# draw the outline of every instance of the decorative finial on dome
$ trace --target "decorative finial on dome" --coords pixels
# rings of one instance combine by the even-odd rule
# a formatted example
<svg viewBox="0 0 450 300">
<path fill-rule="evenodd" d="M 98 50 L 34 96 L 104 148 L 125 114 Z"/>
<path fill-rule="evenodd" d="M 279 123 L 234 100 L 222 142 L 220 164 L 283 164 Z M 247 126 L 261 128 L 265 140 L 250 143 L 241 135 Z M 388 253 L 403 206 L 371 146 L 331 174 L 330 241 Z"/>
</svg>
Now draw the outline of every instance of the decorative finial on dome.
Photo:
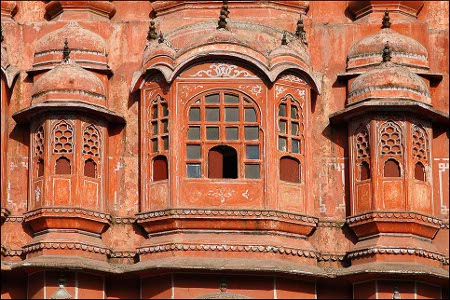
<svg viewBox="0 0 450 300">
<path fill-rule="evenodd" d="M 165 42 L 165 39 L 163 34 L 160 30 L 159 38 L 158 39 L 158 43 L 161 44 Z"/>
<path fill-rule="evenodd" d="M 70 52 L 71 52 L 68 45 L 68 42 L 67 37 L 64 42 L 63 55 L 63 62 L 65 63 L 69 63 L 70 59 Z"/>
<path fill-rule="evenodd" d="M 66 281 L 63 274 L 61 274 L 60 277 L 58 284 L 59 286 L 58 290 L 51 296 L 51 299 L 70 299 L 74 298 L 68 293 L 69 292 L 65 289 Z"/>
<path fill-rule="evenodd" d="M 154 19 L 151 19 L 150 21 L 149 28 L 147 36 L 147 39 L 148 41 L 155 40 L 158 38 L 158 35 L 156 31 L 155 23 Z"/>
<path fill-rule="evenodd" d="M 390 27 L 392 23 L 390 21 L 389 11 L 386 8 L 386 11 L 385 11 L 382 23 L 382 29 L 386 28 L 390 28 Z"/>
<path fill-rule="evenodd" d="M 217 29 L 223 29 L 227 30 L 227 19 L 230 12 L 229 13 L 228 6 L 228 1 L 226 1 L 224 0 L 223 3 L 220 14 L 218 25 Z"/>
<path fill-rule="evenodd" d="M 401 295 L 399 291 L 397 284 L 394 288 L 392 296 L 392 299 L 401 299 Z"/>
<path fill-rule="evenodd" d="M 300 39 L 302 43 L 306 45 L 307 44 L 306 37 L 306 32 L 304 28 L 304 22 L 303 24 L 302 14 L 300 14 L 299 21 L 298 19 L 295 35 Z"/>
<path fill-rule="evenodd" d="M 382 56 L 383 60 L 381 61 L 386 62 L 392 61 L 391 60 L 391 53 L 392 53 L 388 42 L 387 41 L 384 47 Z"/>
<path fill-rule="evenodd" d="M 288 45 L 287 36 L 287 32 L 285 31 L 284 30 L 281 42 L 281 45 Z"/>
</svg>

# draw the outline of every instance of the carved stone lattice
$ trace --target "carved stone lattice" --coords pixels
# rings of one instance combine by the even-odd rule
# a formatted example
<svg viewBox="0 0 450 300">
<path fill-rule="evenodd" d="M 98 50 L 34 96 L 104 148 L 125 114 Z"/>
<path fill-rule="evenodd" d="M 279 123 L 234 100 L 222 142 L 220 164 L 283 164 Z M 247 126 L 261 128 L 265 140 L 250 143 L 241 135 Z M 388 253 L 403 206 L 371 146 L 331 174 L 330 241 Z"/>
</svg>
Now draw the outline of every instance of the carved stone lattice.
<svg viewBox="0 0 450 300">
<path fill-rule="evenodd" d="M 367 128 L 365 126 L 361 125 L 357 130 L 356 137 L 355 135 L 356 142 L 355 142 L 357 150 L 357 159 L 364 159 L 370 157 L 369 135 Z"/>
<path fill-rule="evenodd" d="M 54 144 L 53 152 L 56 154 L 73 153 L 73 129 L 71 125 L 64 120 L 63 120 L 56 124 L 53 130 Z"/>
<path fill-rule="evenodd" d="M 83 134 L 83 154 L 91 155 L 94 156 L 99 157 L 100 155 L 100 135 L 98 130 L 95 126 L 91 124 L 91 125 L 87 126 Z"/>
<path fill-rule="evenodd" d="M 381 146 L 381 155 L 402 155 L 403 151 L 402 141 L 401 134 L 401 129 L 396 123 L 392 121 L 388 121 L 382 126 L 380 130 Z"/>
<path fill-rule="evenodd" d="M 428 162 L 427 135 L 424 129 L 420 126 L 415 126 L 414 125 L 412 134 L 413 146 L 413 158 L 423 162 Z"/>
<path fill-rule="evenodd" d="M 42 126 L 41 126 L 36 130 L 35 137 L 35 156 L 38 157 L 42 156 L 44 152 L 44 130 Z"/>
</svg>

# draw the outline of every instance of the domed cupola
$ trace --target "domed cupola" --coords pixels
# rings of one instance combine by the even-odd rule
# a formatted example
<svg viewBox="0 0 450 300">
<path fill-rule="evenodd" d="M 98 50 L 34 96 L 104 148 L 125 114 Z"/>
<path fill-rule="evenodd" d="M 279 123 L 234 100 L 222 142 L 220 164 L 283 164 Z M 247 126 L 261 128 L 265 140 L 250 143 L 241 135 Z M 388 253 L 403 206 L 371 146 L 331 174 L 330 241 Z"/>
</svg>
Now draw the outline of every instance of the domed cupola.
<svg viewBox="0 0 450 300">
<path fill-rule="evenodd" d="M 71 46 L 72 50 L 71 55 L 72 60 L 82 67 L 99 71 L 111 72 L 107 62 L 107 58 L 106 41 L 100 36 L 80 26 L 77 22 L 72 21 L 61 28 L 42 37 L 36 44 L 33 67 L 32 71 L 45 70 L 50 69 L 60 63 L 60 58 L 62 53 L 60 46 L 66 38 L 70 37 L 72 42 Z"/>
<path fill-rule="evenodd" d="M 79 66 L 78 64 L 67 57 L 63 62 L 37 79 L 32 90 L 32 104 L 53 101 L 78 101 L 104 106 L 106 101 L 106 94 L 104 85 L 100 79 L 95 75 Z M 68 51 L 66 40 L 65 50 Z M 65 51 L 65 56 L 68 55 Z"/>
<path fill-rule="evenodd" d="M 429 67 L 428 58 L 428 52 L 426 48 L 416 40 L 398 33 L 389 28 L 391 24 L 388 11 L 386 11 L 383 21 L 382 30 L 376 34 L 368 36 L 357 42 L 350 48 L 348 56 L 347 72 L 357 72 L 366 70 L 381 63 L 381 56 L 383 49 L 383 45 L 389 42 L 392 52 L 392 60 L 393 62 L 410 68 L 415 71 L 428 71 Z"/>
<path fill-rule="evenodd" d="M 383 61 L 380 65 L 369 71 L 357 77 L 352 83 L 349 90 L 348 105 L 368 99 L 389 99 L 391 98 L 418 101 L 431 104 L 429 89 L 424 80 L 405 67 L 397 64 L 390 61 L 391 59 L 390 43 L 386 43 L 383 52 Z"/>
</svg>

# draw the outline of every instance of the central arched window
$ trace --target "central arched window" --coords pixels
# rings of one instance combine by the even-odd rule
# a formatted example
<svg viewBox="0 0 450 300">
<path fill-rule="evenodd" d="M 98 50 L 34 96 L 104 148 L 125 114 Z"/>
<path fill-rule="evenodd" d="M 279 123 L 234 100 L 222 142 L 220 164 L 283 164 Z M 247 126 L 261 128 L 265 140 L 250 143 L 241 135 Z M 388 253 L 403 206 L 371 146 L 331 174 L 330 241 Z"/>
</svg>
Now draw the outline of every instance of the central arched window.
<svg viewBox="0 0 450 300">
<path fill-rule="evenodd" d="M 260 117 L 256 104 L 248 97 L 236 91 L 222 91 L 218 92 L 208 92 L 194 99 L 188 110 L 188 120 L 186 154 L 186 177 L 191 178 L 242 178 L 257 179 L 261 178 L 261 152 Z"/>
</svg>

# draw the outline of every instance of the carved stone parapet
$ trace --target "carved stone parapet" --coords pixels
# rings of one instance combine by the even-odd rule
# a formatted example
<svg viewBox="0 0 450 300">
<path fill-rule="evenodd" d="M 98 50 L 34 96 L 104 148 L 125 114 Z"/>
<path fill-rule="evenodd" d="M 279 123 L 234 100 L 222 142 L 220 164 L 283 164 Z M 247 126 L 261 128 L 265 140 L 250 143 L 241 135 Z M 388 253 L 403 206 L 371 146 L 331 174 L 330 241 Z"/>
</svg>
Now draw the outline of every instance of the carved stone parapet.
<svg viewBox="0 0 450 300">
<path fill-rule="evenodd" d="M 10 212 L 7 208 L 3 207 L 1 207 L 1 223 L 2 225 L 10 214 Z"/>
<path fill-rule="evenodd" d="M 439 219 L 414 212 L 385 212 L 379 211 L 377 212 L 371 212 L 359 215 L 348 217 L 347 222 L 359 238 L 373 235 L 381 233 L 394 233 L 411 234 L 427 238 L 432 239 L 440 228 L 442 223 Z"/>
<path fill-rule="evenodd" d="M 35 233 L 48 229 L 76 229 L 98 234 L 101 234 L 108 227 L 111 222 L 111 217 L 109 214 L 97 212 L 80 208 L 58 207 L 42 207 L 28 212 L 24 214 L 25 222 L 29 224 Z"/>
<path fill-rule="evenodd" d="M 152 233 L 161 232 L 179 229 L 203 229 L 236 230 L 269 230 L 292 233 L 308 236 L 317 225 L 319 219 L 309 216 L 278 211 L 260 210 L 236 210 L 214 209 L 186 209 L 172 209 L 142 213 L 136 215 L 137 219 L 137 223 L 142 225 L 147 233 Z"/>
<path fill-rule="evenodd" d="M 48 16 L 53 19 L 65 12 L 70 12 L 77 15 L 81 19 L 84 17 L 91 15 L 98 16 L 102 17 L 106 19 L 110 19 L 114 15 L 116 11 L 115 6 L 111 1 L 50 1 L 46 6 L 46 11 Z"/>
</svg>

